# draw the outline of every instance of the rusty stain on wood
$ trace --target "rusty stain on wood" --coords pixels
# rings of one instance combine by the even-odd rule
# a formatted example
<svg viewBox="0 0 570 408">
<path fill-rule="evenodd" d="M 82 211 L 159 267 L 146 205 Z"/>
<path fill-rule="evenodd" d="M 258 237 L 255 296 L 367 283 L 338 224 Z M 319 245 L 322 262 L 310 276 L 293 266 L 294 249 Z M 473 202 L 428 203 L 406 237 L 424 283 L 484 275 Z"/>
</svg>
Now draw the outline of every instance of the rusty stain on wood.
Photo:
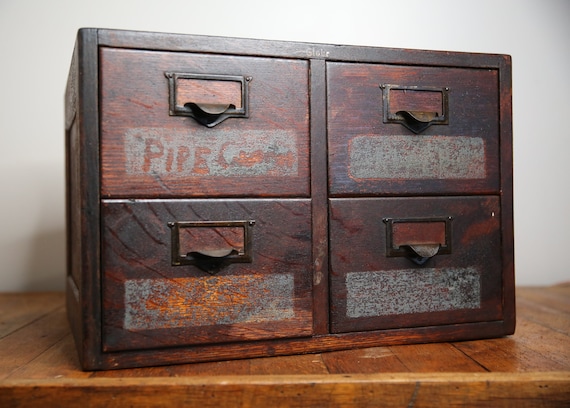
<svg viewBox="0 0 570 408">
<path fill-rule="evenodd" d="M 358 136 L 351 139 L 349 143 L 349 170 L 351 178 L 360 179 L 484 179 L 486 175 L 485 142 L 481 137 L 466 137 L 393 135 L 395 136 Z"/>
<path fill-rule="evenodd" d="M 464 268 L 438 268 L 359 272 L 348 273 L 346 278 L 347 296 L 347 317 L 354 318 L 372 316 L 395 315 L 465 309 L 478 309 L 481 304 L 481 274 L 474 266 Z"/>
<path fill-rule="evenodd" d="M 249 275 L 241 275 L 168 279 L 132 279 L 125 282 L 124 328 L 128 330 L 149 330 L 193 326 L 200 326 L 278 321 L 294 318 L 294 276 L 290 274 L 276 274 L 270 275 L 253 274 Z"/>
</svg>

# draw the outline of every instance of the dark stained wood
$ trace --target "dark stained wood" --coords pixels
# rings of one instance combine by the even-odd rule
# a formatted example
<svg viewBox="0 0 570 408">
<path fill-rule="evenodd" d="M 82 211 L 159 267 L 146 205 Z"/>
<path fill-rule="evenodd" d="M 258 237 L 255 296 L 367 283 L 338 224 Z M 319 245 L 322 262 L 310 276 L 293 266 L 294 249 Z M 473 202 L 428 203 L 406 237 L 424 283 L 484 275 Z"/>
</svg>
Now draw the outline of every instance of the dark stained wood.
<svg viewBox="0 0 570 408">
<path fill-rule="evenodd" d="M 157 347 L 230 342 L 289 337 L 303 337 L 312 335 L 312 276 L 307 266 L 311 261 L 311 209 L 309 200 L 273 200 L 151 200 L 136 202 L 125 200 L 104 200 L 102 210 L 104 219 L 103 232 L 103 265 L 105 272 L 103 278 L 103 347 L 107 351 L 151 349 Z M 253 254 L 251 262 L 228 264 L 211 275 L 192 265 L 172 266 L 171 261 L 171 230 L 166 223 L 174 221 L 201 221 L 207 220 L 228 221 L 251 220 L 256 224 L 251 228 Z"/>
<path fill-rule="evenodd" d="M 426 67 L 392 66 L 376 64 L 353 64 L 329 62 L 327 66 L 327 79 L 329 98 L 328 126 L 330 190 L 332 196 L 355 195 L 402 195 L 498 193 L 500 186 L 499 171 L 500 153 L 499 148 L 498 95 L 498 70 L 487 70 Z M 383 95 L 382 84 L 415 87 L 449 88 L 449 125 L 433 125 L 417 135 L 398 123 L 383 123 Z M 424 109 L 431 111 L 430 105 L 409 103 L 409 110 Z"/>
<path fill-rule="evenodd" d="M 312 217 L 313 291 L 314 335 L 320 335 L 329 334 L 329 255 L 328 216 L 327 148 L 326 141 L 326 77 L 325 62 L 321 60 L 311 60 L 310 64 L 311 74 L 310 92 L 311 98 L 311 177 Z"/>
<path fill-rule="evenodd" d="M 420 50 L 402 49 L 331 44 L 318 44 L 303 42 L 287 42 L 283 41 L 221 37 L 202 35 L 191 35 L 135 31 L 99 29 L 98 32 L 100 45 L 121 48 L 132 48 L 150 50 L 215 53 L 219 54 L 279 57 L 290 57 L 325 60 L 326 59 L 357 62 L 376 62 L 381 61 L 387 64 L 465 67 L 498 68 L 498 57 L 511 60 L 509 56 L 499 56 L 490 54 L 463 53 L 444 51 L 431 51 L 427 52 Z"/>
<path fill-rule="evenodd" d="M 66 94 L 66 163 L 67 265 L 68 265 L 66 282 L 67 290 L 66 302 L 69 319 L 81 361 L 89 365 L 96 365 L 101 343 L 101 333 L 99 326 L 101 320 L 100 237 L 99 223 L 100 189 L 99 120 L 99 83 L 96 79 L 99 71 L 97 29 L 85 29 L 78 33 Z"/>
<path fill-rule="evenodd" d="M 235 56 L 231 57 L 199 54 L 165 53 L 107 48 L 102 48 L 100 61 L 102 82 L 101 107 L 102 124 L 101 131 L 102 195 L 107 198 L 128 197 L 179 197 L 254 196 L 305 197 L 309 195 L 309 133 L 308 62 L 303 60 L 267 59 Z M 239 75 L 252 78 L 249 84 L 249 118 L 230 118 L 210 129 L 185 116 L 169 116 L 169 93 L 165 73 L 171 71 L 193 74 L 216 75 Z"/>
<path fill-rule="evenodd" d="M 426 342 L 468 340 L 512 334 L 515 320 L 512 215 L 511 67 L 509 56 L 280 42 L 95 29 L 83 29 L 78 34 L 66 94 L 67 250 L 67 314 L 84 369 L 111 369 L 196 362 L 208 368 L 216 360 L 274 356 Z M 454 230 L 449 243 L 453 251 L 430 260 L 423 269 L 434 283 L 441 273 L 448 277 L 459 267 L 475 280 L 471 293 L 481 305 L 453 303 L 449 310 L 397 311 L 394 316 L 348 316 L 346 280 L 353 273 L 385 273 L 405 270 L 409 278 L 413 270 L 407 259 L 388 256 L 383 219 L 387 208 L 350 207 L 339 222 L 336 200 L 382 200 L 402 199 L 400 217 L 436 216 L 437 205 L 453 202 Z M 382 84 L 439 88 L 449 87 L 449 125 L 432 125 L 419 136 L 398 124 L 382 123 Z M 208 233 L 181 235 L 178 257 L 193 258 L 191 264 L 177 268 L 168 223 L 193 219 L 231 222 L 247 217 L 255 218 L 253 263 L 231 263 L 247 246 L 238 229 L 210 229 Z M 397 167 L 420 141 L 432 146 L 425 151 L 448 154 L 452 167 L 440 168 L 427 159 L 427 174 L 407 171 L 396 180 L 377 175 L 373 156 L 384 147 L 387 135 L 396 139 L 387 153 Z M 239 98 L 240 87 L 249 91 L 248 117 L 230 117 L 209 129 L 189 117 L 170 115 L 170 89 L 177 106 L 190 102 L 246 106 Z M 438 111 L 444 104 L 442 91 L 393 91 L 391 109 Z M 441 232 L 411 230 L 402 235 L 396 230 L 396 245 L 442 241 Z M 228 254 L 218 275 L 210 276 L 211 264 L 200 266 L 193 256 Z M 181 81 L 169 89 L 171 72 L 202 75 Z M 434 300 L 441 303 L 454 286 L 446 278 Z M 371 229 L 370 242 L 356 237 L 358 223 Z M 481 207 L 474 213 L 456 202 L 480 200 Z M 362 293 L 375 293 L 374 280 L 367 280 Z M 166 376 L 170 369 L 152 371 Z M 369 168 L 359 155 L 371 159 Z M 252 365 L 240 367 L 253 373 Z"/>
<path fill-rule="evenodd" d="M 461 342 L 381 347 L 313 354 L 92 372 L 81 369 L 63 307 L 65 297 L 62 293 L 0 294 L 0 323 L 19 321 L 6 329 L 0 341 L 0 401 L 3 407 L 90 406 L 179 406 L 189 403 L 200 406 L 230 407 L 260 405 L 304 407 L 345 406 L 366 407 L 381 406 L 485 406 L 564 407 L 570 400 L 570 362 L 567 345 L 570 339 L 570 314 L 564 309 L 570 294 L 570 284 L 552 287 L 518 288 L 518 300 L 520 325 L 515 334 L 504 338 Z M 536 322 L 532 310 L 522 304 L 531 305 L 540 311 L 540 321 Z"/>
<path fill-rule="evenodd" d="M 466 197 L 348 199 L 331 199 L 331 292 L 335 294 L 331 306 L 333 331 L 337 333 L 350 331 L 467 322 L 500 320 L 506 317 L 500 307 L 502 295 L 500 290 L 501 274 L 499 203 L 495 196 L 472 196 Z M 431 219 L 435 217 L 453 217 L 450 242 L 454 243 L 450 254 L 437 254 L 422 265 L 417 265 L 405 257 L 386 258 L 384 254 L 386 246 L 386 225 L 383 218 Z M 446 274 L 450 274 L 453 284 L 444 284 Z M 475 297 L 471 296 L 476 287 L 481 292 Z"/>
</svg>

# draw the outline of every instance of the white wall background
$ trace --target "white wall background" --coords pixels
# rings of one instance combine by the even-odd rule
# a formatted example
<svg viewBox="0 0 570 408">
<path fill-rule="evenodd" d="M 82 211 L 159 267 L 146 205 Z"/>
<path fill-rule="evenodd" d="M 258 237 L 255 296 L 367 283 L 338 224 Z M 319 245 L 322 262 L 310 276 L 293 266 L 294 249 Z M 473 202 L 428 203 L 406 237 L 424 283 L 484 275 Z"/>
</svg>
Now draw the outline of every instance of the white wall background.
<svg viewBox="0 0 570 408">
<path fill-rule="evenodd" d="M 162 0 L 158 1 L 114 0 L 0 0 L 0 291 L 62 290 L 64 286 L 64 176 L 63 97 L 66 78 L 77 29 L 81 27 L 97 27 L 327 43 L 510 54 L 513 58 L 516 269 L 517 285 L 546 285 L 570 280 L 570 192 L 570 125 L 570 0 L 486 0 L 468 1 L 446 0 L 350 0 L 301 1 L 239 0 Z"/>
</svg>

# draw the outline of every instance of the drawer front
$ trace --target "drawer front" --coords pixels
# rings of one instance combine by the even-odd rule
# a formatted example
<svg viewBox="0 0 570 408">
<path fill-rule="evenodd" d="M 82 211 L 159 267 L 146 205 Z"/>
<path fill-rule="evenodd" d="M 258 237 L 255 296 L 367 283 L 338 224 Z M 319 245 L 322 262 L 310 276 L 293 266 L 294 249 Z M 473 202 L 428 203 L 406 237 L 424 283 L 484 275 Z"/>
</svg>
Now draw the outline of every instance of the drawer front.
<svg viewBox="0 0 570 408">
<path fill-rule="evenodd" d="M 327 65 L 329 160 L 329 186 L 331 194 L 336 196 L 360 194 L 366 195 L 494 193 L 499 190 L 498 70 L 478 69 L 394 66 L 374 64 L 329 63 Z"/>
<path fill-rule="evenodd" d="M 104 350 L 108 351 L 308 336 L 312 335 L 312 296 L 310 200 L 300 199 L 278 200 L 237 200 L 105 200 L 102 205 L 103 345 Z"/>
<path fill-rule="evenodd" d="M 308 66 L 306 61 L 280 59 L 128 50 L 124 49 L 102 48 L 100 52 L 101 76 L 101 134 L 102 196 L 109 198 L 141 198 L 273 196 L 292 197 L 309 197 L 309 147 Z"/>
<path fill-rule="evenodd" d="M 330 207 L 331 241 L 331 326 L 334 333 L 351 331 L 438 325 L 497 320 L 502 318 L 500 206 L 498 196 L 475 196 L 471 197 L 331 199 Z"/>
</svg>

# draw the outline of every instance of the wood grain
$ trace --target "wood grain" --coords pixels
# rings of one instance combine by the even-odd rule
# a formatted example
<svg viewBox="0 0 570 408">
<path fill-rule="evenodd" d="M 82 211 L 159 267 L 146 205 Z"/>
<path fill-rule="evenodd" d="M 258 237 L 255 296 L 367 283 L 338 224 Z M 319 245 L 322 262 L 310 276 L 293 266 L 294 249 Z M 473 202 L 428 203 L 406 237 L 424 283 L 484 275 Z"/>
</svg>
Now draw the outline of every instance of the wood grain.
<svg viewBox="0 0 570 408">
<path fill-rule="evenodd" d="M 443 70 L 435 67 L 393 66 L 378 64 L 359 64 L 328 62 L 327 67 L 327 81 L 329 93 L 328 125 L 330 187 L 332 196 L 401 194 L 405 195 L 487 193 L 496 193 L 499 189 L 499 129 L 498 70 L 463 69 L 451 68 Z M 433 125 L 419 135 L 415 135 L 399 124 L 384 123 L 382 114 L 383 98 L 381 84 L 393 84 L 403 86 L 426 86 L 440 88 L 449 87 L 449 125 Z M 379 163 L 373 162 L 384 149 L 376 148 L 375 155 L 367 154 L 366 149 L 359 155 L 354 142 L 365 136 L 369 142 L 376 138 L 382 147 L 398 136 L 398 149 L 389 149 L 394 156 L 389 153 L 383 157 L 384 161 L 398 163 L 382 174 L 378 174 Z M 403 165 L 407 157 L 416 147 L 426 154 L 429 144 L 438 141 L 436 154 L 442 159 L 447 149 L 454 151 L 444 173 L 438 173 L 439 167 L 430 168 L 429 161 L 431 155 L 420 153 L 408 164 L 413 167 L 420 165 L 422 169 L 421 176 L 417 177 Z M 368 160 L 372 161 L 373 175 L 357 177 L 353 167 L 365 165 Z M 482 161 L 481 173 L 475 171 L 453 177 L 457 170 L 467 169 L 474 161 Z M 473 145 L 463 143 L 470 139 L 484 143 L 484 149 L 473 149 Z M 465 152 L 465 160 L 459 160 L 458 147 Z M 409 136 L 411 144 L 403 143 Z M 437 160 L 437 166 L 442 166 L 443 161 Z M 415 92 L 414 99 L 422 92 Z M 447 144 L 452 140 L 459 143 Z M 421 109 L 431 110 L 423 105 Z M 407 97 L 412 98 L 410 91 Z"/>
<path fill-rule="evenodd" d="M 36 407 L 57 402 L 60 406 L 81 407 L 88 401 L 90 407 L 140 406 L 167 407 L 188 405 L 204 407 L 255 407 L 259 406 L 284 407 L 357 407 L 361 408 L 382 406 L 437 407 L 491 406 L 496 407 L 532 407 L 537 406 L 562 407 L 567 405 L 570 394 L 568 390 L 569 378 L 567 373 L 554 372 L 538 376 L 534 374 L 521 374 L 515 378 L 509 374 L 441 374 L 435 377 L 431 374 L 367 375 L 289 376 L 261 376 L 185 378 L 153 378 L 142 380 L 135 378 L 102 378 L 95 381 L 91 379 L 63 379 L 36 381 L 21 380 L 0 384 L 0 398 L 4 398 L 7 407 Z"/>
<path fill-rule="evenodd" d="M 104 200 L 102 210 L 105 219 L 103 233 L 105 243 L 103 260 L 104 346 L 106 351 L 149 349 L 159 347 L 203 344 L 290 337 L 305 337 L 312 334 L 312 290 L 310 269 L 305 266 L 311 263 L 310 241 L 311 237 L 310 200 L 266 200 L 150 200 L 133 203 L 127 200 Z M 195 266 L 173 266 L 170 261 L 171 231 L 167 224 L 171 221 L 201 221 L 206 220 L 230 221 L 253 220 L 251 262 L 228 264 L 211 276 Z M 284 219 L 289 221 L 284 225 L 280 223 Z"/>
<path fill-rule="evenodd" d="M 500 307 L 502 295 L 500 291 L 502 275 L 500 251 L 500 224 L 498 218 L 500 211 L 498 196 L 472 196 L 468 197 L 432 197 L 337 199 L 330 199 L 330 243 L 331 293 L 335 294 L 331 301 L 331 326 L 334 333 L 360 330 L 469 322 L 499 320 L 505 318 Z M 383 257 L 387 243 L 386 223 L 382 221 L 384 217 L 399 219 L 428 219 L 436 217 L 452 217 L 453 229 L 448 240 L 455 243 L 450 254 L 436 255 L 421 266 L 417 266 L 404 257 Z M 445 273 L 450 273 L 452 282 L 456 282 L 459 275 L 465 280 L 451 291 L 452 284 L 440 284 Z M 480 296 L 473 297 L 481 305 L 469 303 L 475 287 L 480 289 Z M 437 299 L 445 299 L 446 303 L 438 304 Z M 377 287 L 382 287 L 383 291 L 377 292 Z"/>
<path fill-rule="evenodd" d="M 66 95 L 66 115 L 68 255 L 67 301 L 70 324 L 84 369 L 104 369 L 308 353 L 419 342 L 467 340 L 512 334 L 514 324 L 512 207 L 511 106 L 510 58 L 499 55 L 353 47 L 82 29 L 78 34 Z M 461 266 L 461 276 L 478 288 L 468 300 L 451 295 L 452 307 L 406 309 L 408 298 L 392 309 L 391 315 L 409 315 L 403 321 L 339 328 L 331 304 L 348 295 L 332 287 L 339 281 L 333 258 L 338 251 L 330 245 L 329 199 L 385 197 L 401 194 L 406 197 L 430 195 L 494 195 L 500 207 L 488 211 L 501 220 L 490 223 L 473 223 L 463 238 L 486 235 L 492 250 L 467 251 L 490 265 L 483 273 Z M 279 261 L 256 264 L 249 272 L 235 265 L 209 290 L 210 281 L 170 269 L 165 240 L 149 233 L 163 217 L 125 215 L 127 223 L 108 216 L 107 201 L 194 200 L 306 200 L 304 232 L 288 236 L 301 243 L 304 249 L 283 241 L 281 234 L 262 235 L 275 250 L 256 252 L 257 259 L 275 257 Z M 172 116 L 170 78 L 173 71 L 208 80 L 194 85 L 178 103 L 194 98 L 198 85 L 212 86 L 212 78 L 234 78 L 248 94 L 248 115 L 230 118 L 209 129 L 186 116 Z M 391 108 L 430 111 L 447 105 L 447 90 L 435 99 L 424 88 L 450 87 L 449 105 L 451 109 L 449 126 L 430 126 L 422 136 L 412 136 L 398 124 L 382 123 L 381 84 L 420 85 L 424 91 L 393 94 Z M 198 91 L 202 102 L 235 102 L 239 93 L 214 86 L 207 92 Z M 424 305 L 442 299 L 441 291 L 469 293 L 449 286 L 451 270 L 448 266 L 435 295 L 416 296 Z M 229 251 L 212 243 L 196 253 Z M 287 229 L 290 217 L 274 216 L 273 221 Z M 259 299 L 276 300 L 280 307 L 267 309 Z M 377 152 L 390 168 L 377 171 Z M 435 265 L 426 269 L 428 283 L 434 283 Z M 403 161 L 412 166 L 403 177 L 398 169 Z M 226 292 L 234 292 L 242 301 L 224 299 Z M 414 273 L 405 273 L 404 284 L 415 282 Z M 213 308 L 201 307 L 212 294 Z M 360 154 L 371 159 L 361 167 Z M 434 159 L 442 151 L 444 166 Z M 232 241 L 230 253 L 242 244 Z M 376 301 L 374 292 L 368 288 L 368 298 Z M 203 269 L 211 271 L 210 259 Z M 186 257 L 196 252 L 188 247 Z M 239 211 L 239 204 L 227 211 Z"/>
<path fill-rule="evenodd" d="M 93 372 L 81 370 L 63 308 L 64 297 L 63 293 L 0 294 L 2 337 L 0 341 L 0 406 L 5 407 L 31 407 L 62 406 L 85 406 L 87 400 L 90 407 L 135 406 L 180 406 L 186 404 L 203 407 L 247 407 L 269 405 L 273 407 L 326 407 L 425 406 L 562 407 L 570 404 L 570 315 L 566 309 L 570 293 L 570 284 L 546 288 L 519 288 L 517 304 L 519 308 L 518 328 L 514 335 L 503 338 L 473 341 L 379 347 L 323 353 Z"/>
<path fill-rule="evenodd" d="M 309 196 L 309 130 L 308 65 L 306 61 L 197 54 L 169 53 L 103 48 L 101 52 L 101 103 L 102 127 L 101 132 L 102 194 L 106 197 L 145 197 L 285 196 Z M 212 128 L 207 128 L 186 117 L 169 115 L 169 95 L 164 71 L 181 70 L 188 74 L 239 75 L 253 78 L 249 86 L 249 118 L 231 118 Z"/>
</svg>

